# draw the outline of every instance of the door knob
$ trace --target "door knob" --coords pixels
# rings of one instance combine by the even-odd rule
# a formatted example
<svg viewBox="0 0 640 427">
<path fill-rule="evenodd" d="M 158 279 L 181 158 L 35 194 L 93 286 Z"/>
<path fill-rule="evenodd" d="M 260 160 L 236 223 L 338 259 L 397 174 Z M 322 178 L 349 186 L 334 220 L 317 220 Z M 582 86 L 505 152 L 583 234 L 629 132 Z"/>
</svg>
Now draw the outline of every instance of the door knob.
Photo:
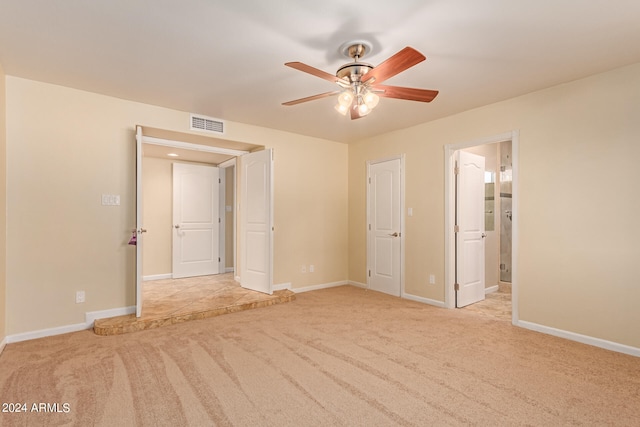
<svg viewBox="0 0 640 427">
<path fill-rule="evenodd" d="M 391 234 L 388 235 L 392 237 L 397 237 L 400 235 L 396 232 L 395 232 Z"/>
<path fill-rule="evenodd" d="M 147 231 L 146 229 L 140 228 L 141 229 L 137 230 L 138 235 L 139 234 L 146 233 Z"/>
<path fill-rule="evenodd" d="M 488 237 L 487 236 L 487 234 L 486 233 L 482 233 L 481 237 L 484 238 Z"/>
<path fill-rule="evenodd" d="M 174 228 L 178 229 L 181 227 L 179 226 L 181 225 L 177 224 L 173 226 L 175 227 Z"/>
</svg>

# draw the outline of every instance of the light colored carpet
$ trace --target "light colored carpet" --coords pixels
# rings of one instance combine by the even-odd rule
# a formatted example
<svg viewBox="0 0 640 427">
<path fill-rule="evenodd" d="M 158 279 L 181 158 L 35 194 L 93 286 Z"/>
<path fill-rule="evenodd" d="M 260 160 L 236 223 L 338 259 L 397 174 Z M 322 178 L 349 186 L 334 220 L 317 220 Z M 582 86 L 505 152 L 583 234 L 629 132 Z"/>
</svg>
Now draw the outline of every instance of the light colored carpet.
<svg viewBox="0 0 640 427">
<path fill-rule="evenodd" d="M 60 413 L 0 413 L 0 425 L 161 426 L 203 425 L 238 426 L 351 426 L 500 425 L 511 426 L 610 425 L 631 426 L 640 423 L 640 359 L 513 327 L 507 322 L 469 311 L 441 309 L 353 287 L 347 286 L 299 294 L 294 302 L 118 336 L 101 337 L 87 331 L 8 345 L 0 358 L 0 394 L 2 402 L 25 402 L 30 410 L 33 403 L 60 403 Z M 70 405 L 66 414 L 63 403 Z"/>
</svg>

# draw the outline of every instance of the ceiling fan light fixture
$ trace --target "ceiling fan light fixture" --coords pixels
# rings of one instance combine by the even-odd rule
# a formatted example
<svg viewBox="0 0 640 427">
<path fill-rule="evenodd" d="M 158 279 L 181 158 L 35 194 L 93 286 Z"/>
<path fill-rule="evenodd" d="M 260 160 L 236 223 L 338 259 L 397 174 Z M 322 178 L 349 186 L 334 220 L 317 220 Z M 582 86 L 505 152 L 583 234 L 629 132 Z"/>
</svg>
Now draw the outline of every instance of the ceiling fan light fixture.
<svg viewBox="0 0 640 427">
<path fill-rule="evenodd" d="M 370 110 L 374 108 L 378 105 L 379 101 L 379 96 L 376 94 L 370 91 L 369 91 L 364 95 L 363 99 L 364 103 Z"/>
<path fill-rule="evenodd" d="M 358 110 L 360 116 L 364 116 L 368 115 L 371 111 L 371 110 L 367 105 L 366 103 L 362 103 L 357 106 Z"/>
<path fill-rule="evenodd" d="M 333 108 L 341 114 L 344 115 L 349 111 L 350 104 L 344 105 L 340 103 L 339 103 Z"/>
<path fill-rule="evenodd" d="M 283 105 L 295 105 L 305 102 L 337 95 L 336 111 L 344 115 L 349 111 L 351 119 L 357 119 L 369 114 L 378 104 L 380 96 L 384 97 L 424 102 L 430 102 L 438 95 L 438 91 L 385 85 L 380 84 L 386 80 L 425 60 L 427 58 L 416 50 L 407 46 L 375 67 L 369 63 L 360 62 L 363 56 L 371 50 L 371 44 L 363 41 L 356 41 L 343 44 L 340 49 L 341 53 L 354 60 L 340 67 L 334 75 L 300 62 L 288 62 L 284 65 L 309 74 L 336 84 L 341 88 L 337 91 L 327 92 L 283 103 Z"/>
<path fill-rule="evenodd" d="M 338 97 L 338 101 L 339 105 L 347 107 L 351 105 L 353 101 L 354 97 L 354 95 L 350 88 L 341 92 Z"/>
</svg>

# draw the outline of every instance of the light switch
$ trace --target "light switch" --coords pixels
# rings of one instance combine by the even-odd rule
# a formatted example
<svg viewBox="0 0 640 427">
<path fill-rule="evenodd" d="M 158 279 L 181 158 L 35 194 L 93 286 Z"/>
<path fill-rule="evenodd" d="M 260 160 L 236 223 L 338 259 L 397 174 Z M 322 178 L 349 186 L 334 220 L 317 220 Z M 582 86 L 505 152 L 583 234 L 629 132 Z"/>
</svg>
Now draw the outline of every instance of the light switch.
<svg viewBox="0 0 640 427">
<path fill-rule="evenodd" d="M 120 204 L 120 196 L 116 195 L 102 194 L 101 201 L 103 206 L 119 206 Z"/>
<path fill-rule="evenodd" d="M 413 207 L 412 209 L 411 207 L 407 209 L 407 215 L 410 217 L 414 216 L 413 215 Z"/>
</svg>

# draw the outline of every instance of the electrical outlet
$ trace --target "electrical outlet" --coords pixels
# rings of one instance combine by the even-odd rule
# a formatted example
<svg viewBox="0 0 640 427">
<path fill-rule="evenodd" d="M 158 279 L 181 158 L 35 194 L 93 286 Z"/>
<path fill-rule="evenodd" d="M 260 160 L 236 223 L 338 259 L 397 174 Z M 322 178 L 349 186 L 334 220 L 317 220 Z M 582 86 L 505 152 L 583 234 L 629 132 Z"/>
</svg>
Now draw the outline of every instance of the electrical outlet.
<svg viewBox="0 0 640 427">
<path fill-rule="evenodd" d="M 430 274 L 429 277 L 429 282 L 430 284 L 434 284 L 436 283 L 435 276 L 434 274 Z"/>
<path fill-rule="evenodd" d="M 84 303 L 85 301 L 85 292 L 83 291 L 77 291 L 76 294 L 76 303 Z"/>
</svg>

